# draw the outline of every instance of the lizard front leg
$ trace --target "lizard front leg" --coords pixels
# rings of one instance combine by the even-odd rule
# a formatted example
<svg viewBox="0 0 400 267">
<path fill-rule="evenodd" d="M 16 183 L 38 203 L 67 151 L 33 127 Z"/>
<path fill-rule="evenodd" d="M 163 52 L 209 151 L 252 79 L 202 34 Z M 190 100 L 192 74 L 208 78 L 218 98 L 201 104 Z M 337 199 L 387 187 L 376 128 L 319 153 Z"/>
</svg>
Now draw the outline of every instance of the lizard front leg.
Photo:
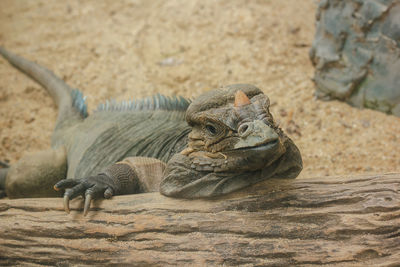
<svg viewBox="0 0 400 267">
<path fill-rule="evenodd" d="M 55 190 L 66 189 L 64 195 L 64 208 L 67 213 L 70 213 L 69 203 L 71 199 L 81 195 L 85 196 L 84 211 L 84 217 L 88 213 L 92 200 L 103 197 L 107 199 L 115 195 L 134 194 L 138 193 L 158 191 L 159 186 L 165 167 L 165 163 L 155 158 L 137 157 L 129 157 L 108 167 L 102 172 L 96 175 L 81 179 L 65 179 L 58 182 L 54 187 Z"/>
</svg>

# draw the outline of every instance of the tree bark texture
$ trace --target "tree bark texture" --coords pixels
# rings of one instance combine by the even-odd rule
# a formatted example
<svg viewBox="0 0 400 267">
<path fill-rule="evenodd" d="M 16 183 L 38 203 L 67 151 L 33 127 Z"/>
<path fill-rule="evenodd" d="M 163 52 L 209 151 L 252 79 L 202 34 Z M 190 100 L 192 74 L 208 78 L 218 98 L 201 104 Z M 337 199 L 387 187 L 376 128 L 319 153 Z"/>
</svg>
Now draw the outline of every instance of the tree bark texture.
<svg viewBox="0 0 400 267">
<path fill-rule="evenodd" d="M 188 265 L 210 265 L 291 266 L 296 265 L 393 266 L 400 264 L 400 174 L 351 177 L 325 177 L 303 180 L 270 180 L 233 194 L 210 200 L 183 200 L 168 198 L 156 193 L 152 193 L 114 197 L 110 200 L 95 201 L 87 217 L 82 216 L 82 199 L 72 200 L 72 214 L 66 214 L 62 207 L 62 200 L 58 198 L 34 199 L 0 200 L 0 265 L 118 265 L 123 264 L 143 266 Z"/>
</svg>

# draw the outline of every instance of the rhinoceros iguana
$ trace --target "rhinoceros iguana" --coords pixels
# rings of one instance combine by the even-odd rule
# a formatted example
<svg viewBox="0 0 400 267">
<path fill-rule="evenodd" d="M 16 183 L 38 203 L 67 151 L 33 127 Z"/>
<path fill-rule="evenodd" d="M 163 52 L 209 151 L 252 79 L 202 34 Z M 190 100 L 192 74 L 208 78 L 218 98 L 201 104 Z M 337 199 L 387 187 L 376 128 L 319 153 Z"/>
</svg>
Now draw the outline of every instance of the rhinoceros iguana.
<svg viewBox="0 0 400 267">
<path fill-rule="evenodd" d="M 0 47 L 0 53 L 13 65 L 45 87 L 57 104 L 59 110 L 50 150 L 40 152 L 23 158 L 8 168 L 0 169 L 0 184 L 9 198 L 55 196 L 57 190 L 64 189 L 64 208 L 69 213 L 69 200 L 81 195 L 85 196 L 84 215 L 88 212 L 92 199 L 102 197 L 107 198 L 116 195 L 158 191 L 167 196 L 181 198 L 198 198 L 219 196 L 245 187 L 271 177 L 286 178 L 295 178 L 302 169 L 302 159 L 297 147 L 276 124 L 269 110 L 270 102 L 267 96 L 255 86 L 244 84 L 230 85 L 204 93 L 193 101 L 180 97 L 168 97 L 158 95 L 145 99 L 119 103 L 108 101 L 101 105 L 89 117 L 84 97 L 81 92 L 70 87 L 45 68 L 11 53 Z"/>
</svg>

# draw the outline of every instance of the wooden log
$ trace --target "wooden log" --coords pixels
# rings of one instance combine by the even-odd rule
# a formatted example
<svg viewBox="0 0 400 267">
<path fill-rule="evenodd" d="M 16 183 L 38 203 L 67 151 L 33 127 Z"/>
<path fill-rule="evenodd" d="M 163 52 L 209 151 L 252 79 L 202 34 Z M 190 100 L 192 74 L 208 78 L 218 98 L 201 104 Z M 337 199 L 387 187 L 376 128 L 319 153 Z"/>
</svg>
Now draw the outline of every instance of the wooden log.
<svg viewBox="0 0 400 267">
<path fill-rule="evenodd" d="M 400 262 L 400 174 L 392 174 L 356 177 L 325 177 L 303 180 L 270 180 L 247 189 L 224 197 L 208 200 L 180 200 L 165 197 L 155 193 L 114 197 L 110 200 L 96 201 L 87 217 L 82 216 L 82 199 L 73 201 L 71 215 L 63 211 L 61 199 L 32 199 L 0 200 L 0 265 L 21 265 L 25 264 L 62 265 L 84 264 L 93 265 L 127 264 L 136 265 L 247 265 L 278 266 L 335 264 L 349 266 L 397 266 Z"/>
</svg>

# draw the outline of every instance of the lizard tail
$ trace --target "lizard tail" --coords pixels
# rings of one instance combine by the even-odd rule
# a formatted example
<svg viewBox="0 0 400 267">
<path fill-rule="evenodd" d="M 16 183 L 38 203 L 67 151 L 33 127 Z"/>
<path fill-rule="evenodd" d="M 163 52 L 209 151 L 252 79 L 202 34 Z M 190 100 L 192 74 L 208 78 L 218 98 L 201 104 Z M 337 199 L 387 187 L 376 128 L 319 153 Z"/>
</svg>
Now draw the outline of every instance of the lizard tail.
<svg viewBox="0 0 400 267">
<path fill-rule="evenodd" d="M 49 93 L 57 105 L 59 110 L 56 125 L 56 129 L 60 127 L 68 120 L 75 121 L 84 119 L 87 115 L 87 108 L 82 94 L 79 90 L 73 89 L 65 83 L 62 79 L 58 78 L 55 74 L 46 68 L 39 65 L 14 54 L 0 47 L 0 54 L 15 67 L 34 80 L 44 87 Z"/>
</svg>

